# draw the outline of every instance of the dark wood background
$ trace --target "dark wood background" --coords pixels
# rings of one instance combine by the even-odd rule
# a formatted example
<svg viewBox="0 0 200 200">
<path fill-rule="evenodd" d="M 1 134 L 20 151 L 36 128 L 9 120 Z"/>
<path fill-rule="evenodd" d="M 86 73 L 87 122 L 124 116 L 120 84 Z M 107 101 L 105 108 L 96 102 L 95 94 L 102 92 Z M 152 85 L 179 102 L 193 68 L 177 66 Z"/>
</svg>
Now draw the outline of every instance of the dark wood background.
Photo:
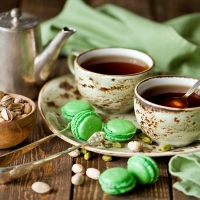
<svg viewBox="0 0 200 200">
<path fill-rule="evenodd" d="M 160 177 L 158 182 L 152 185 L 137 187 L 134 191 L 121 196 L 115 196 L 107 195 L 101 191 L 99 184 L 95 181 L 86 178 L 86 180 L 83 187 L 75 187 L 70 184 L 71 174 L 71 167 L 73 163 L 78 163 L 84 165 L 86 168 L 93 167 L 104 170 L 111 167 L 118 166 L 126 167 L 127 158 L 113 158 L 112 162 L 105 163 L 101 158 L 101 155 L 96 154 L 92 160 L 87 163 L 81 156 L 73 160 L 69 155 L 55 160 L 49 163 L 43 168 L 39 169 L 8 184 L 4 185 L 0 185 L 0 199 L 5 200 L 24 200 L 22 199 L 33 200 L 39 199 L 46 200 L 100 200 L 125 200 L 129 199 L 142 200 L 196 200 L 196 198 L 187 196 L 177 190 L 173 189 L 172 184 L 177 181 L 177 177 L 171 177 L 168 170 L 169 157 L 155 159 L 159 165 L 160 171 Z M 156 21 L 161 22 L 189 13 L 200 12 L 200 0 L 86 0 L 84 1 L 94 7 L 107 3 L 112 3 L 123 7 L 140 15 Z M 66 1 L 64 0 L 0 0 L 0 12 L 5 12 L 10 10 L 15 7 L 21 8 L 21 10 L 34 14 L 40 17 L 41 21 L 44 21 L 57 15 L 62 9 Z M 31 151 L 30 153 L 14 162 L 14 165 L 16 165 L 46 157 L 70 147 L 71 145 L 57 137 L 52 140 Z M 40 115 L 38 113 L 38 120 L 32 134 L 23 142 L 15 147 L 5 150 L 0 150 L 0 155 L 23 146 L 51 134 L 51 132 L 44 123 Z M 53 188 L 50 193 L 43 195 L 39 195 L 33 192 L 31 188 L 32 183 L 36 181 L 42 181 L 48 183 Z M 57 62 L 56 69 L 51 77 L 53 77 L 69 72 L 66 66 L 66 58 L 60 58 Z"/>
<path fill-rule="evenodd" d="M 125 8 L 138 14 L 153 20 L 161 22 L 182 15 L 186 14 L 200 11 L 200 0 L 85 0 L 85 2 L 94 7 L 99 6 L 105 3 L 112 3 Z M 64 3 L 65 5 L 66 0 L 36 0 L 32 1 L 28 0 L 0 0 L 0 12 L 8 11 L 15 7 L 19 7 L 24 11 L 32 13 L 38 15 L 42 21 L 46 20 L 58 14 L 62 10 Z"/>
</svg>

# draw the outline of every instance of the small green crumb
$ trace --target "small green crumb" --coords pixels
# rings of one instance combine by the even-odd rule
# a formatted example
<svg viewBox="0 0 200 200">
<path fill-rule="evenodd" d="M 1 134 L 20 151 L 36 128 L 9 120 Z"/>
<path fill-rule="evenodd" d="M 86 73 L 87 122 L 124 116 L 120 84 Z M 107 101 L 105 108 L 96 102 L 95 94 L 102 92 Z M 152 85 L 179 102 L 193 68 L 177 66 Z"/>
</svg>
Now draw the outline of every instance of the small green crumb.
<svg viewBox="0 0 200 200">
<path fill-rule="evenodd" d="M 140 133 L 136 136 L 139 136 L 137 137 L 141 139 L 147 136 L 143 133 Z"/>
<path fill-rule="evenodd" d="M 151 138 L 150 138 L 146 136 L 142 138 L 142 141 L 148 144 L 152 144 L 152 142 Z"/>
<path fill-rule="evenodd" d="M 80 152 L 81 154 L 85 155 L 88 151 L 85 149 L 81 149 Z"/>
<path fill-rule="evenodd" d="M 171 149 L 171 145 L 165 144 L 167 145 L 163 145 L 161 148 L 161 151 L 164 152 L 172 150 Z"/>
<path fill-rule="evenodd" d="M 90 152 L 86 152 L 88 153 L 84 154 L 84 158 L 85 160 L 89 160 L 92 156 L 92 153 Z"/>
<path fill-rule="evenodd" d="M 113 145 L 114 148 L 122 148 L 124 146 L 119 142 L 114 142 Z"/>
<path fill-rule="evenodd" d="M 108 155 L 104 155 L 102 156 L 102 160 L 104 160 L 106 162 L 108 162 L 112 160 L 112 156 Z"/>
</svg>

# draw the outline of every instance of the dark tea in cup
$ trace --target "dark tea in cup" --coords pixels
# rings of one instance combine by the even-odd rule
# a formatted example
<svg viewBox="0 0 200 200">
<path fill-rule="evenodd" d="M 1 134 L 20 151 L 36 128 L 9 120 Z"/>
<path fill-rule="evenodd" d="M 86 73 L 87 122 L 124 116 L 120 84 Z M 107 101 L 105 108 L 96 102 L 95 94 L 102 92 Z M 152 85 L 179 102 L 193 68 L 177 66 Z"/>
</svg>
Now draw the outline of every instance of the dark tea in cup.
<svg viewBox="0 0 200 200">
<path fill-rule="evenodd" d="M 169 98 L 178 97 L 182 97 L 190 88 L 191 87 L 180 85 L 165 85 L 161 86 L 155 86 L 144 91 L 141 95 L 143 98 L 153 103 L 160 105 L 162 105 L 161 102 L 165 101 Z M 200 105 L 200 94 L 198 94 L 198 91 L 196 91 L 187 98 L 189 108 L 195 107 L 199 107 Z"/>
<path fill-rule="evenodd" d="M 103 56 L 99 57 L 94 57 L 87 60 L 82 63 L 81 66 L 86 69 L 93 72 L 101 74 L 114 75 L 122 75 L 135 74 L 140 73 L 149 69 L 148 65 L 144 62 L 138 59 L 132 57 L 122 56 Z"/>
</svg>

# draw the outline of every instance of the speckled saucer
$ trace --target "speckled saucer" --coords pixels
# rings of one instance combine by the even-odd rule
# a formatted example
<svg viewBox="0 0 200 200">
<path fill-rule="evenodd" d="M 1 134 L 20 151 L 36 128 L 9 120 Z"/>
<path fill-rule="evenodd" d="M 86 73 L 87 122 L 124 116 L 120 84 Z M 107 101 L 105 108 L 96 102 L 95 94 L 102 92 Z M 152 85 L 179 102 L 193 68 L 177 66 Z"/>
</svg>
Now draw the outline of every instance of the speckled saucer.
<svg viewBox="0 0 200 200">
<path fill-rule="evenodd" d="M 47 121 L 46 114 L 49 112 L 56 113 L 59 117 L 60 122 L 66 123 L 61 114 L 61 107 L 68 102 L 75 100 L 83 99 L 80 95 L 75 85 L 75 81 L 73 75 L 72 74 L 61 76 L 50 81 L 44 85 L 40 92 L 38 100 L 38 106 L 42 116 L 49 129 L 59 137 L 69 143 L 73 145 L 77 145 L 84 142 L 76 138 L 75 138 L 71 132 L 66 132 L 65 134 L 61 134 Z M 148 145 L 150 144 L 143 143 L 143 149 L 141 153 L 153 157 L 172 156 L 178 154 L 184 153 L 188 153 L 200 151 L 200 140 L 197 141 L 188 146 L 179 148 L 172 149 L 171 151 L 163 152 L 162 153 L 161 148 L 158 144 L 154 144 Z M 130 151 L 127 147 L 128 142 L 124 142 L 123 148 L 106 148 L 102 146 L 95 147 L 87 146 L 86 149 L 93 152 L 115 156 L 122 157 L 131 157 L 137 153 Z M 96 111 L 101 117 L 104 123 L 114 118 L 118 118 L 125 119 L 129 120 L 133 122 L 137 128 L 139 128 L 138 124 L 134 115 L 134 111 L 125 114 L 115 115 L 106 114 L 100 110 L 96 109 Z M 136 135 L 131 140 L 136 140 L 142 142 Z"/>
</svg>

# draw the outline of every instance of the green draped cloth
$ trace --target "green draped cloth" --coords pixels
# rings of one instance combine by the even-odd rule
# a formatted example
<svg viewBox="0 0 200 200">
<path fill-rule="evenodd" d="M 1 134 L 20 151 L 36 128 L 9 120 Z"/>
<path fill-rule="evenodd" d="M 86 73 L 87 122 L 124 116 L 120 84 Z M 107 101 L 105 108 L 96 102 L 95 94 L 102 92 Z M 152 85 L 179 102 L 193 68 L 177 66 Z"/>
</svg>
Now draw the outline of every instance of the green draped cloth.
<svg viewBox="0 0 200 200">
<path fill-rule="evenodd" d="M 61 52 L 66 55 L 75 50 L 88 50 L 93 48 L 106 47 L 125 47 L 140 50 L 150 55 L 155 60 L 156 66 L 156 72 L 162 72 L 172 74 L 182 75 L 200 78 L 200 13 L 191 14 L 183 16 L 161 23 L 150 20 L 136 14 L 120 7 L 110 4 L 106 4 L 97 8 L 93 8 L 88 5 L 82 0 L 67 0 L 60 14 L 53 18 L 42 23 L 42 38 L 43 44 L 45 47 L 64 26 L 76 28 L 77 32 L 71 36 L 65 44 Z"/>
<path fill-rule="evenodd" d="M 180 182 L 176 182 L 173 186 L 177 189 L 181 191 L 187 195 L 192 196 L 199 198 L 200 198 L 200 152 L 196 152 L 198 153 L 183 154 L 177 155 L 171 158 L 169 164 L 169 172 L 173 175 L 180 178 L 181 180 Z"/>
</svg>

